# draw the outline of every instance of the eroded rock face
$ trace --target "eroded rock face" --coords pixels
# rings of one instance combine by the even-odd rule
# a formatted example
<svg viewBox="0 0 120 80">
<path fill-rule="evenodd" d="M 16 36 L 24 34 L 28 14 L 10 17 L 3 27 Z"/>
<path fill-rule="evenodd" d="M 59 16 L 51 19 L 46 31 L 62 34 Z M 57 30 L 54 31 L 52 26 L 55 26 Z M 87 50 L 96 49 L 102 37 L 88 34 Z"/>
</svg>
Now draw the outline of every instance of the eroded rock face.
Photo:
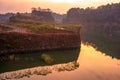
<svg viewBox="0 0 120 80">
<path fill-rule="evenodd" d="M 55 33 L 57 34 L 53 33 L 39 34 L 29 34 L 19 33 L 11 32 L 9 33 L 0 33 L 0 52 L 1 54 L 8 53 L 18 52 L 25 51 L 43 50 L 49 50 L 60 49 L 64 49 L 79 48 L 80 46 L 80 35 L 76 33 Z"/>
</svg>

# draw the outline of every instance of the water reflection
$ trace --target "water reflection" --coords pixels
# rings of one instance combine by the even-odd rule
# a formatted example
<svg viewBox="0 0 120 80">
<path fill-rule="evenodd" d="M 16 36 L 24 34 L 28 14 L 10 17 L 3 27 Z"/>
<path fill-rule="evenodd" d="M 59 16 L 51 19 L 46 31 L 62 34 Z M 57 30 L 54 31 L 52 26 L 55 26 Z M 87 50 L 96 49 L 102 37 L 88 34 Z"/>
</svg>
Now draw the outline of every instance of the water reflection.
<svg viewBox="0 0 120 80">
<path fill-rule="evenodd" d="M 0 62 L 0 73 L 11 71 L 13 71 L 23 69 L 35 67 L 40 66 L 49 66 L 47 65 L 51 66 L 49 65 L 61 64 L 70 62 L 75 61 L 78 59 L 79 54 L 80 50 L 78 49 L 73 49 L 69 50 L 62 50 L 50 51 L 36 52 L 32 53 L 28 54 L 30 53 L 18 54 L 7 55 L 7 57 L 9 60 L 4 62 Z M 50 61 L 49 56 L 54 60 L 51 64 L 47 64 L 46 60 L 47 62 L 49 59 Z M 40 57 L 44 54 L 48 55 L 46 56 L 45 57 L 46 61 L 45 61 Z M 3 57 L 5 56 L 1 56 L 0 58 L 1 60 L 1 57 L 5 58 Z"/>
<path fill-rule="evenodd" d="M 45 76 L 38 75 L 40 76 L 38 76 L 34 75 L 30 77 L 29 80 L 33 80 L 33 79 L 37 80 L 41 79 L 42 80 L 61 80 L 59 79 L 66 80 L 119 80 L 120 78 L 120 60 L 113 58 L 115 59 L 111 58 L 113 57 L 107 56 L 103 53 L 99 52 L 101 51 L 96 51 L 96 49 L 89 45 L 87 46 L 82 44 L 81 47 L 81 51 L 77 61 L 80 65 L 79 68 L 78 68 L 74 70 L 69 72 L 67 71 L 57 72 L 53 72 L 52 74 Z M 23 78 L 20 80 L 27 80 L 28 78 Z"/>
<path fill-rule="evenodd" d="M 78 59 L 78 63 L 79 62 L 81 66 L 80 65 L 79 72 L 78 72 L 80 76 L 79 78 L 78 76 L 79 80 L 119 80 L 120 78 L 120 73 L 119 75 L 120 70 L 120 66 L 119 63 L 120 65 L 120 60 L 119 60 L 115 58 L 110 57 L 112 56 L 104 55 L 106 54 L 99 51 L 95 51 L 97 50 L 93 47 L 89 45 L 86 45 L 88 46 L 82 44 L 81 54 L 80 55 Z"/>
<path fill-rule="evenodd" d="M 113 58 L 109 56 L 107 56 L 103 53 L 102 53 L 99 51 L 98 51 L 93 47 L 89 45 L 85 46 L 87 45 L 82 44 L 81 47 L 81 51 L 78 58 L 77 62 L 75 61 L 62 64 L 59 64 L 47 67 L 46 65 L 46 69 L 43 65 L 44 68 L 42 69 L 41 68 L 36 71 L 36 72 L 34 71 L 36 69 L 34 68 L 32 69 L 34 69 L 32 73 L 29 73 L 31 74 L 33 75 L 31 75 L 22 77 L 22 78 L 19 79 L 22 80 L 41 80 L 39 79 L 44 80 L 61 80 L 59 79 L 66 80 L 119 80 L 120 78 L 120 60 L 116 59 L 118 58 Z M 51 73 L 45 76 L 40 74 L 41 75 L 38 75 L 39 71 L 39 70 L 46 70 L 47 73 Z M 4 73 L 0 75 L 3 79 L 3 75 L 4 76 L 14 75 L 12 74 L 8 72 L 9 73 Z M 27 69 L 28 74 L 29 72 L 28 70 L 30 69 Z M 18 79 L 16 78 L 14 78 L 14 80 Z M 33 74 L 33 73 L 37 73 L 38 74 Z M 78 64 L 79 62 L 80 66 Z M 52 70 L 52 74 L 51 72 Z M 42 74 L 44 74 L 43 72 Z M 7 78 L 9 78 L 8 76 Z"/>
<path fill-rule="evenodd" d="M 79 55 L 80 49 L 73 49 L 69 50 L 62 50 L 48 51 L 38 52 L 22 54 L 14 54 L 5 56 L 1 56 L 3 59 L 4 57 L 9 59 L 9 60 L 4 62 L 0 62 L 0 69 L 1 67 L 0 72 L 1 72 L 0 76 L 0 80 L 13 79 L 18 79 L 22 78 L 27 77 L 29 78 L 32 75 L 47 75 L 55 71 L 60 72 L 67 71 L 71 71 L 77 69 L 79 67 L 79 63 L 77 63 L 77 60 Z M 45 57 L 47 60 L 50 57 L 54 59 L 53 63 L 52 64 L 48 64 L 43 60 L 41 59 L 44 58 Z M 22 70 L 19 69 L 24 69 Z M 42 58 L 41 57 L 42 55 Z M 39 67 L 36 67 L 37 66 Z"/>
<path fill-rule="evenodd" d="M 96 48 L 96 50 L 100 51 L 106 55 L 108 55 L 112 57 L 113 58 L 115 58 L 120 59 L 120 45 L 119 47 L 117 42 L 117 45 L 113 44 L 115 45 L 110 45 L 109 43 L 107 44 L 102 45 L 96 44 L 94 44 L 96 45 L 92 47 Z"/>
<path fill-rule="evenodd" d="M 120 59 L 120 44 L 119 46 L 120 42 L 114 42 L 107 40 L 102 37 L 103 38 L 100 37 L 87 35 L 83 34 L 82 36 L 81 34 L 82 40 L 84 43 L 85 44 L 89 44 L 87 45 L 91 44 L 91 46 L 92 46 L 97 50 L 103 52 L 101 53 L 105 53 L 105 54 L 110 56 L 114 58 Z"/>
</svg>

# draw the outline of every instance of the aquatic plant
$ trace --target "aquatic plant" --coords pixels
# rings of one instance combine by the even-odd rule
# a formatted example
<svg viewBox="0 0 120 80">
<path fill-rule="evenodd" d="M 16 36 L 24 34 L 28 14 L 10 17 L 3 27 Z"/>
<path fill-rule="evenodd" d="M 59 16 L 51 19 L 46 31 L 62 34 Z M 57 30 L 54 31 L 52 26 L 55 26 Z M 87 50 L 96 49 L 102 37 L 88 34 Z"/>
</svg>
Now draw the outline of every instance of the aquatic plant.
<svg viewBox="0 0 120 80">
<path fill-rule="evenodd" d="M 44 62 L 48 64 L 52 64 L 54 60 L 50 55 L 43 53 L 41 56 L 41 58 Z"/>
</svg>

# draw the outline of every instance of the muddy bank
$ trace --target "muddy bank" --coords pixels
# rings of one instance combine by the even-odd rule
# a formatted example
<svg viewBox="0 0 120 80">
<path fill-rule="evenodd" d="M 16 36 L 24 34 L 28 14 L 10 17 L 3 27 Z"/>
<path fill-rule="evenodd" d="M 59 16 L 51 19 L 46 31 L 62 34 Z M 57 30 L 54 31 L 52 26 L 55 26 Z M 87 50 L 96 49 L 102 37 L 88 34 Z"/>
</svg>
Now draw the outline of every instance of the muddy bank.
<svg viewBox="0 0 120 80">
<path fill-rule="evenodd" d="M 29 34 L 21 33 L 11 32 L 9 33 L 0 33 L 0 54 L 9 53 L 24 52 L 29 51 L 33 51 L 48 50 L 63 49 L 79 48 L 80 46 L 80 35 L 76 33 L 53 33 L 37 34 Z"/>
</svg>

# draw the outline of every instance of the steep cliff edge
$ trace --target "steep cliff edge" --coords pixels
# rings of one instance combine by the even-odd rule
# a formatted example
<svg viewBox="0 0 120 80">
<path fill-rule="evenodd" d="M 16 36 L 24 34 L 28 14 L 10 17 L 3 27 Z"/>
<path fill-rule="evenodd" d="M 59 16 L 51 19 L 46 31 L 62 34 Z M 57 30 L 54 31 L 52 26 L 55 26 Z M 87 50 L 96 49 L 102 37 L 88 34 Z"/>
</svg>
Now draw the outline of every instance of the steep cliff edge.
<svg viewBox="0 0 120 80">
<path fill-rule="evenodd" d="M 6 53 L 20 52 L 31 51 L 49 50 L 61 49 L 65 49 L 78 48 L 80 47 L 80 35 L 79 35 L 75 33 L 53 33 L 37 34 L 32 34 L 18 33 L 12 32 L 10 33 L 0 33 L 0 52 L 1 54 Z"/>
</svg>

